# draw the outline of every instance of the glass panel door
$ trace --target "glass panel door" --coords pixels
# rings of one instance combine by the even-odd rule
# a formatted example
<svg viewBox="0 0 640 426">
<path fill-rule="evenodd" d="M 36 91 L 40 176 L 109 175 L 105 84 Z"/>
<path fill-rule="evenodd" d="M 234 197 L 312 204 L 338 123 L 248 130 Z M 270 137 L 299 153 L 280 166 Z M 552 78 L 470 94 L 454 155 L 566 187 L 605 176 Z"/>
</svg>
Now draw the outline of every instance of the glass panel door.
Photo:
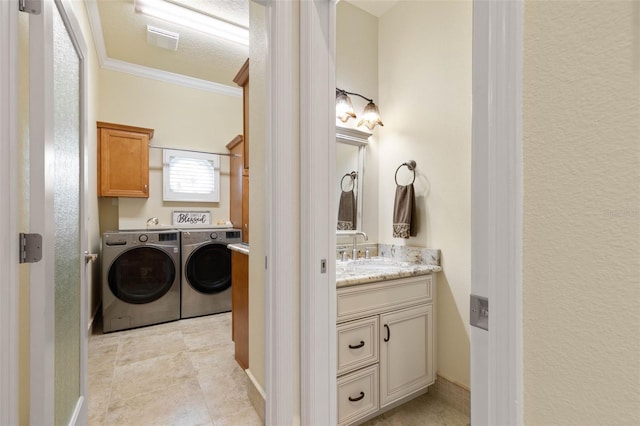
<svg viewBox="0 0 640 426">
<path fill-rule="evenodd" d="M 41 13 L 29 15 L 28 35 L 29 105 L 29 153 L 28 157 L 29 179 L 29 232 L 42 234 L 42 260 L 29 264 L 29 416 L 28 423 L 54 425 L 85 424 L 87 419 L 86 376 L 87 345 L 88 341 L 86 291 L 86 268 L 84 252 L 86 245 L 84 181 L 85 134 L 84 115 L 84 60 L 86 49 L 77 21 L 67 3 L 60 0 L 43 0 Z"/>
<path fill-rule="evenodd" d="M 80 390 L 80 325 L 81 287 L 80 224 L 80 139 L 81 135 L 80 122 L 80 59 L 58 10 L 54 7 L 53 20 L 53 123 L 54 175 L 53 197 L 55 230 L 54 238 L 55 268 L 55 419 L 55 425 L 69 424 L 81 395 Z"/>
</svg>

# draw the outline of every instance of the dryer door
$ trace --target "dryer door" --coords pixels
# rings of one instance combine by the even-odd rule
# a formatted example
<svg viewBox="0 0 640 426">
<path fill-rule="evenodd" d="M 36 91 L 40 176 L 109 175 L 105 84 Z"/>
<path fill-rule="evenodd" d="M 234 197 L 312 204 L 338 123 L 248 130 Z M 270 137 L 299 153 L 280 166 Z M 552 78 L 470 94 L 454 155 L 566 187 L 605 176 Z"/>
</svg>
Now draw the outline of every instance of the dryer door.
<svg viewBox="0 0 640 426">
<path fill-rule="evenodd" d="M 109 268 L 108 279 L 108 284 L 113 294 L 119 299 L 131 304 L 143 304 L 152 302 L 159 299 L 169 291 L 176 277 L 176 269 L 172 259 L 165 251 L 152 247 L 146 246 L 132 249 L 124 252 L 115 259 Z"/>
<path fill-rule="evenodd" d="M 227 289 L 231 286 L 231 258 L 230 253 L 226 245 L 218 244 L 207 244 L 195 250 L 189 257 L 185 266 L 185 274 L 191 287 L 200 292 L 206 294 L 213 294 L 221 292 Z"/>
</svg>

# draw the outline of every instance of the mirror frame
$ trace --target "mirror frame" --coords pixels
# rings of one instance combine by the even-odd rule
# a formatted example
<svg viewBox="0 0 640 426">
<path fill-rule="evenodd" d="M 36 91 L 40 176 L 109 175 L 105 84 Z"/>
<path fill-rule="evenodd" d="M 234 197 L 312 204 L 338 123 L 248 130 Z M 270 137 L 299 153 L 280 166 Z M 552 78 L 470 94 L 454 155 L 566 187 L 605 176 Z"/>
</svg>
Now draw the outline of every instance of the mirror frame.
<svg viewBox="0 0 640 426">
<path fill-rule="evenodd" d="M 356 232 L 362 231 L 363 217 L 363 204 L 365 165 L 365 154 L 369 141 L 370 133 L 351 128 L 343 127 L 336 125 L 336 143 L 342 143 L 358 147 L 358 167 L 357 190 L 357 210 L 356 221 L 357 225 L 355 230 L 344 230 L 336 231 L 341 235 L 350 235 Z"/>
</svg>

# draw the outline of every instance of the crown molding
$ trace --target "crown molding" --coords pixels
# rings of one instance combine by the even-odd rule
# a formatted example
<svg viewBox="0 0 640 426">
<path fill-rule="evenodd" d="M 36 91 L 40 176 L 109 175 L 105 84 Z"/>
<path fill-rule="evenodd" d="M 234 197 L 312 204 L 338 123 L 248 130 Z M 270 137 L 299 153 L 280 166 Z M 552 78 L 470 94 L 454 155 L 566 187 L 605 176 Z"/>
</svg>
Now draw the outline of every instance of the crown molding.
<svg viewBox="0 0 640 426">
<path fill-rule="evenodd" d="M 242 88 L 235 87 L 187 76 L 180 74 L 164 71 L 111 58 L 107 54 L 99 12 L 96 0 L 87 0 L 86 5 L 87 13 L 98 59 L 101 68 L 114 71 L 121 72 L 140 77 L 152 79 L 172 84 L 180 85 L 199 90 L 207 91 L 227 96 L 238 97 L 242 97 Z"/>
</svg>

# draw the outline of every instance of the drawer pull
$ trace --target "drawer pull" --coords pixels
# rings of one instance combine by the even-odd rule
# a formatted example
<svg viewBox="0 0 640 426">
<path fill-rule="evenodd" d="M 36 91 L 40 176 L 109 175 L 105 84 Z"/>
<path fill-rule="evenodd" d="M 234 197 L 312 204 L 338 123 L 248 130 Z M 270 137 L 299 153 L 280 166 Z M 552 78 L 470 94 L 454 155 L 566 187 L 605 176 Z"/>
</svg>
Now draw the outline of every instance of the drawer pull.
<svg viewBox="0 0 640 426">
<path fill-rule="evenodd" d="M 388 325 L 386 324 L 384 324 L 384 326 L 387 332 L 387 336 L 384 338 L 384 342 L 388 342 L 390 339 L 390 329 Z"/>
<path fill-rule="evenodd" d="M 355 398 L 349 397 L 348 396 L 349 401 L 354 402 L 359 401 L 363 399 L 365 395 L 364 392 L 361 391 L 359 396 Z"/>
<path fill-rule="evenodd" d="M 366 344 L 365 343 L 364 341 L 359 341 L 361 342 L 357 345 L 354 345 L 356 346 L 350 344 L 349 347 L 351 349 L 357 349 L 362 347 Z"/>
</svg>

